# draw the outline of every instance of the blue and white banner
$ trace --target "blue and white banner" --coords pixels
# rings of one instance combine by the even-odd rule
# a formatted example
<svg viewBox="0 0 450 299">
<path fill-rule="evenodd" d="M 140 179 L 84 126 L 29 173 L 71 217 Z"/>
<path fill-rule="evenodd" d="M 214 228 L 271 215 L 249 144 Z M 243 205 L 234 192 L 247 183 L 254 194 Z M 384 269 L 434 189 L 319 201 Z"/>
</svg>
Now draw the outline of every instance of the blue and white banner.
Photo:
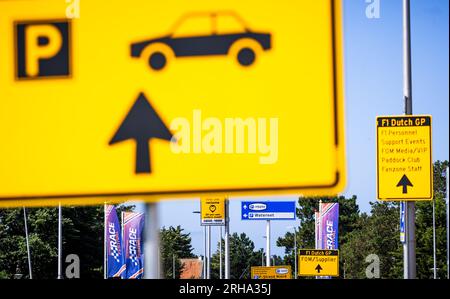
<svg viewBox="0 0 450 299">
<path fill-rule="evenodd" d="M 400 202 L 400 242 L 404 244 L 405 242 L 405 202 Z"/>
<path fill-rule="evenodd" d="M 296 214 L 296 205 L 295 201 L 252 201 L 254 202 L 246 201 L 242 201 L 241 204 L 241 220 L 295 220 Z"/>
<path fill-rule="evenodd" d="M 123 278 L 134 279 L 139 279 L 143 277 L 144 269 L 143 235 L 144 223 L 144 213 L 124 212 L 122 213 L 123 227 L 123 237 L 125 249 L 124 248 L 125 255 L 125 259 L 126 269 L 122 276 Z"/>
<path fill-rule="evenodd" d="M 114 205 L 105 205 L 105 241 L 107 260 L 107 278 L 121 277 L 121 275 L 125 270 L 125 266 L 123 257 L 122 246 L 121 229 L 116 210 Z"/>
</svg>

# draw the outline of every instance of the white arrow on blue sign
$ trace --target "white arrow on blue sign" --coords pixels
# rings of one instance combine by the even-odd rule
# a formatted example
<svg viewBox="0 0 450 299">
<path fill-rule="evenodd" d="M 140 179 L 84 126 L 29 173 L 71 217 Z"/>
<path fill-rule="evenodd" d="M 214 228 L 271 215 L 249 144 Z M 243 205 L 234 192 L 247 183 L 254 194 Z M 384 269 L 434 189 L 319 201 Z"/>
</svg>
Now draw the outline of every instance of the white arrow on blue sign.
<svg viewBox="0 0 450 299">
<path fill-rule="evenodd" d="M 296 206 L 295 201 L 255 201 L 253 202 L 245 201 L 241 203 L 241 220 L 295 220 L 296 218 L 295 214 L 296 210 Z"/>
</svg>

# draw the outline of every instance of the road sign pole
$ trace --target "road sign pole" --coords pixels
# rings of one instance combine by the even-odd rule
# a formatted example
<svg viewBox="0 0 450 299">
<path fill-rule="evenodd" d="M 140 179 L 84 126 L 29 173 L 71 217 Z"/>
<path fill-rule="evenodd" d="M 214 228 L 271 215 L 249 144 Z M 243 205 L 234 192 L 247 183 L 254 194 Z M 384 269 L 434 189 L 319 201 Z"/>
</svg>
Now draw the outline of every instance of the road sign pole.
<svg viewBox="0 0 450 299">
<path fill-rule="evenodd" d="M 27 208 L 23 207 L 24 221 L 25 230 L 26 242 L 27 251 L 28 261 L 29 275 L 29 279 L 32 279 L 32 273 L 31 258 L 29 240 L 27 222 L 27 218 L 26 209 Z"/>
<path fill-rule="evenodd" d="M 230 279 L 230 262 L 229 243 L 229 203 L 228 198 L 225 202 L 225 219 L 226 217 L 225 226 L 225 279 Z"/>
<path fill-rule="evenodd" d="M 207 277 L 207 230 L 206 226 L 203 227 L 204 233 L 203 239 L 204 243 L 203 268 L 203 279 L 206 279 Z"/>
<path fill-rule="evenodd" d="M 56 278 L 61 279 L 63 278 L 62 273 L 62 210 L 61 203 L 59 203 L 58 210 L 58 277 Z"/>
<path fill-rule="evenodd" d="M 294 228 L 294 272 L 295 270 L 294 275 L 294 276 L 296 280 L 298 276 L 297 269 L 297 247 L 296 234 L 297 232 L 295 226 Z"/>
<path fill-rule="evenodd" d="M 447 239 L 447 279 L 450 279 L 450 269 L 449 255 L 450 257 L 449 248 L 449 241 L 450 237 L 449 228 L 449 208 L 450 204 L 449 199 L 449 167 L 447 167 L 446 172 L 446 199 L 447 217 L 446 221 Z"/>
<path fill-rule="evenodd" d="M 145 207 L 145 220 L 146 224 L 144 228 L 144 277 L 147 279 L 156 279 L 160 278 L 158 263 L 159 241 L 159 224 L 157 207 L 157 203 L 147 203 Z"/>
<path fill-rule="evenodd" d="M 211 226 L 207 226 L 207 238 L 208 242 L 207 251 L 207 279 L 211 279 L 210 274 L 211 254 Z"/>
<path fill-rule="evenodd" d="M 433 278 L 436 279 L 437 279 L 437 275 L 436 260 L 436 235 L 435 216 L 435 199 L 433 198 L 432 206 L 432 210 L 433 216 L 432 214 L 433 228 Z"/>
<path fill-rule="evenodd" d="M 106 208 L 107 206 L 105 202 L 104 207 L 104 238 L 103 242 L 104 256 L 104 263 L 103 267 L 104 275 L 104 279 L 107 279 L 107 240 L 107 223 Z"/>
<path fill-rule="evenodd" d="M 412 91 L 411 84 L 412 86 L 411 67 L 411 50 L 410 27 L 410 0 L 403 0 L 403 57 L 404 79 L 404 109 L 406 115 L 412 115 Z M 409 201 L 405 203 L 405 234 L 404 257 L 404 279 L 416 279 L 416 273 L 415 230 L 415 205 L 414 201 Z"/>
<path fill-rule="evenodd" d="M 175 254 L 173 254 L 172 259 L 172 265 L 173 279 L 177 278 L 176 277 L 175 270 Z"/>
<path fill-rule="evenodd" d="M 271 257 L 270 248 L 270 220 L 267 220 L 266 223 L 266 266 L 271 266 L 271 262 L 270 257 Z"/>
<path fill-rule="evenodd" d="M 222 276 L 223 271 L 222 273 L 222 226 L 219 226 L 219 279 L 220 279 L 224 278 Z"/>
</svg>

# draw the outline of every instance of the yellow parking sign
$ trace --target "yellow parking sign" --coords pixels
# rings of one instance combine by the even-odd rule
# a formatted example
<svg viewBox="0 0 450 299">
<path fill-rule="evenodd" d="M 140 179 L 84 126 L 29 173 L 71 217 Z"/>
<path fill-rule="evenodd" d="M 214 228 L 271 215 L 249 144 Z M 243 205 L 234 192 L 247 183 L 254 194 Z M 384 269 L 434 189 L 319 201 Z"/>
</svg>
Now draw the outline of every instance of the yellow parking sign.
<svg viewBox="0 0 450 299">
<path fill-rule="evenodd" d="M 270 194 L 335 195 L 344 189 L 346 176 L 345 161 L 341 1 L 279 0 L 256 1 L 222 0 L 217 1 L 145 0 L 116 1 L 102 0 L 83 2 L 79 18 L 68 12 L 73 3 L 57 0 L 24 0 L 20 1 L 0 1 L 0 136 L 0 206 L 12 206 L 61 204 L 91 204 L 128 199 L 155 200 L 178 197 Z"/>
</svg>

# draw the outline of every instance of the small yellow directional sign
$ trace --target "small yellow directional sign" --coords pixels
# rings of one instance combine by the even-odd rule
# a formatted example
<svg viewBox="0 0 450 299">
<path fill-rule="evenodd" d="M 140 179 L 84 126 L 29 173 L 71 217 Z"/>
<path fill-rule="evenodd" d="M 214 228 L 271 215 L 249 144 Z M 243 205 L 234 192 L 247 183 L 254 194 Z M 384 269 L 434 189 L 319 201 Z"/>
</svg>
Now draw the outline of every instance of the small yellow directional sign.
<svg viewBox="0 0 450 299">
<path fill-rule="evenodd" d="M 0 206 L 63 204 L 91 204 L 128 199 L 157 200 L 162 198 L 268 194 L 334 195 L 342 191 L 345 185 L 342 37 L 342 0 L 278 0 L 207 0 L 189 1 L 179 0 L 83 1 L 77 10 L 78 1 L 46 0 L 22 0 L 18 1 L 0 1 L 0 191 Z"/>
<path fill-rule="evenodd" d="M 260 266 L 254 266 L 256 267 L 251 267 L 251 279 L 291 279 L 292 275 L 291 266 L 272 266 L 268 267 Z"/>
<path fill-rule="evenodd" d="M 223 197 L 205 197 L 201 199 L 201 225 L 225 225 L 226 218 L 225 211 L 225 205 L 226 199 Z"/>
<path fill-rule="evenodd" d="M 299 276 L 339 276 L 339 250 L 327 250 L 309 249 L 304 250 L 300 250 L 298 258 Z"/>
<path fill-rule="evenodd" d="M 417 115 L 413 116 L 381 116 L 377 117 L 377 195 L 379 200 L 431 200 L 433 197 L 433 172 L 432 161 L 431 124 L 432 118 L 428 115 Z"/>
</svg>

